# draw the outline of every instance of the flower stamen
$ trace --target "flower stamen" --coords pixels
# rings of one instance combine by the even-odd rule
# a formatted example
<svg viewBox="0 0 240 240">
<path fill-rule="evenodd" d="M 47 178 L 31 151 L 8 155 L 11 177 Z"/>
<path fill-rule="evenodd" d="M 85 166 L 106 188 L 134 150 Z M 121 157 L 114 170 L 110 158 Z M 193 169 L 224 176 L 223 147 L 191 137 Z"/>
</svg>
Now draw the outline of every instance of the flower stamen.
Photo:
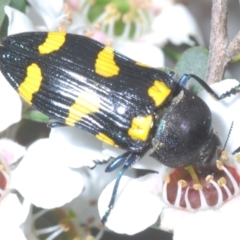
<svg viewBox="0 0 240 240">
<path fill-rule="evenodd" d="M 90 21 L 93 25 L 98 24 L 104 32 L 105 32 L 111 37 L 118 37 L 122 39 L 131 38 L 138 38 L 150 29 L 152 21 L 152 9 L 150 8 L 151 4 L 146 2 L 138 1 L 131 1 L 127 0 L 123 1 L 110 1 L 108 0 L 103 3 L 104 5 L 96 3 L 91 3 L 88 1 L 83 4 L 81 10 L 81 15 L 85 17 L 86 21 L 88 22 Z"/>
<path fill-rule="evenodd" d="M 165 201 L 169 203 L 167 195 L 167 186 L 169 182 L 170 184 L 170 177 L 169 176 L 165 176 L 163 180 L 164 181 L 163 185 L 163 189 L 162 193 L 163 193 L 162 197 Z"/>
<path fill-rule="evenodd" d="M 65 11 L 65 16 L 67 21 L 66 22 L 67 25 L 70 25 L 72 22 L 72 12 L 71 12 L 68 4 L 66 3 L 64 3 L 63 7 L 64 13 Z"/>
<path fill-rule="evenodd" d="M 210 181 L 213 186 L 214 186 L 217 191 L 217 202 L 215 206 L 217 208 L 221 206 L 223 202 L 223 194 L 221 188 L 220 190 L 219 179 L 218 181 L 218 185 L 215 181 L 211 180 Z"/>
<path fill-rule="evenodd" d="M 203 188 L 203 186 L 202 185 L 197 183 L 198 184 L 193 184 L 193 188 L 196 190 L 202 190 Z"/>
<path fill-rule="evenodd" d="M 200 203 L 201 209 L 205 209 L 209 208 L 207 201 L 206 203 L 206 198 L 203 192 L 202 187 L 201 185 L 197 187 L 200 189 L 196 189 L 194 190 L 198 190 L 200 198 Z"/>
<path fill-rule="evenodd" d="M 186 204 L 186 209 L 192 209 L 191 205 L 190 204 L 189 197 L 188 199 L 189 188 L 191 187 L 187 187 L 187 189 L 184 195 L 184 199 Z"/>
<path fill-rule="evenodd" d="M 239 193 L 240 179 L 236 166 L 230 162 L 231 158 L 227 162 L 231 164 L 225 165 L 222 161 L 218 160 L 215 165 L 210 164 L 209 166 L 199 167 L 193 166 L 189 166 L 185 168 L 179 168 L 174 170 L 167 178 L 163 185 L 163 199 L 168 203 L 172 205 L 177 208 L 183 208 L 189 210 L 195 210 L 200 209 L 219 208 L 221 205 L 232 197 Z M 224 153 L 223 158 L 228 159 L 228 155 Z"/>
<path fill-rule="evenodd" d="M 231 192 L 227 186 L 226 183 L 226 179 L 224 178 L 222 178 L 218 180 L 218 183 L 220 187 L 223 187 L 226 192 L 228 196 L 228 198 L 231 198 L 232 197 L 232 193 Z"/>
<path fill-rule="evenodd" d="M 222 166 L 222 169 L 226 174 L 229 178 L 233 186 L 234 190 L 234 195 L 238 194 L 239 192 L 239 187 L 236 181 L 232 175 L 225 166 Z"/>
<path fill-rule="evenodd" d="M 220 156 L 220 160 L 223 161 L 228 161 L 228 152 L 226 151 L 222 151 Z"/>
<path fill-rule="evenodd" d="M 174 205 L 176 207 L 180 207 L 180 202 L 182 193 L 182 189 L 186 187 L 187 186 L 187 182 L 184 180 L 179 180 L 178 182 L 178 186 L 176 199 Z"/>
</svg>

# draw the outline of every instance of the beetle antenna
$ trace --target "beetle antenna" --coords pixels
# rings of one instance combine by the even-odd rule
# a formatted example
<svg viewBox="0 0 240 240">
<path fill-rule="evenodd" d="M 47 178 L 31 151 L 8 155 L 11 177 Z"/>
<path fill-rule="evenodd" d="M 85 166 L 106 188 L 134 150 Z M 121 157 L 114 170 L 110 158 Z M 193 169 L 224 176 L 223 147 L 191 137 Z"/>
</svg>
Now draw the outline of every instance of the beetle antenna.
<svg viewBox="0 0 240 240">
<path fill-rule="evenodd" d="M 222 151 L 224 151 L 226 147 L 228 141 L 232 131 L 234 123 L 234 121 L 232 121 L 231 126 L 229 130 L 228 135 L 223 148 Z"/>
</svg>

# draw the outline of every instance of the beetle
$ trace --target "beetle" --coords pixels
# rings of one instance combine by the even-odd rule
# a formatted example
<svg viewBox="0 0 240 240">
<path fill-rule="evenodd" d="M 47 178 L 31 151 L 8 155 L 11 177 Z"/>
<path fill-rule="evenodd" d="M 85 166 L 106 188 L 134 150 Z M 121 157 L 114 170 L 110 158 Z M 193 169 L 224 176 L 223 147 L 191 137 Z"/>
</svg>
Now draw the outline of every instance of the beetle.
<svg viewBox="0 0 240 240">
<path fill-rule="evenodd" d="M 239 85 L 228 92 L 219 96 L 200 78 L 192 74 L 184 74 L 180 79 L 176 79 L 176 75 L 172 72 L 167 73 L 150 67 L 130 59 L 115 51 L 111 48 L 84 36 L 77 35 L 60 32 L 31 32 L 12 35 L 2 39 L 0 49 L 0 69 L 7 80 L 12 86 L 25 100 L 50 118 L 49 127 L 66 126 L 71 126 L 80 128 L 94 135 L 100 140 L 118 148 L 125 149 L 125 153 L 112 161 L 106 168 L 106 172 L 110 172 L 122 165 L 117 177 L 108 209 L 101 221 L 105 223 L 114 205 L 118 186 L 123 173 L 144 155 L 150 148 L 152 157 L 167 166 L 175 168 L 191 165 L 202 167 L 214 163 L 220 154 L 221 144 L 219 137 L 213 131 L 211 113 L 205 102 L 185 88 L 188 81 L 193 78 L 214 97 L 219 100 L 238 92 Z"/>
</svg>

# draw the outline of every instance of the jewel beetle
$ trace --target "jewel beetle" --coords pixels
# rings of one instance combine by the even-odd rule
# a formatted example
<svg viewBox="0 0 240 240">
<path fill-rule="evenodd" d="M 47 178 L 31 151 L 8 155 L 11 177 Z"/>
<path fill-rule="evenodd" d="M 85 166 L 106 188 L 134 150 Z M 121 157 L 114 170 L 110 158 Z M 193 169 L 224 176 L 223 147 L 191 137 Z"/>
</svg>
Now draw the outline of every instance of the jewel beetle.
<svg viewBox="0 0 240 240">
<path fill-rule="evenodd" d="M 220 138 L 213 132 L 211 113 L 207 105 L 197 96 L 189 91 L 185 87 L 190 78 L 194 79 L 215 98 L 219 100 L 237 92 L 239 86 L 219 96 L 202 80 L 193 74 L 185 74 L 179 79 L 175 79 L 176 75 L 172 72 L 167 73 L 132 60 L 115 51 L 111 48 L 84 36 L 77 35 L 60 32 L 28 32 L 9 36 L 2 39 L 0 49 L 0 68 L 2 73 L 15 90 L 30 104 L 50 118 L 49 127 L 71 126 L 80 128 L 94 135 L 100 140 L 118 148 L 125 149 L 125 153 L 112 161 L 106 168 L 106 172 L 112 171 L 118 167 L 122 166 L 117 178 L 108 209 L 101 221 L 105 223 L 114 205 L 120 180 L 123 173 L 144 155 L 146 151 L 151 150 L 151 156 L 163 164 L 173 168 L 184 167 L 190 165 L 203 166 L 215 161 L 219 156 L 221 148 Z"/>
</svg>

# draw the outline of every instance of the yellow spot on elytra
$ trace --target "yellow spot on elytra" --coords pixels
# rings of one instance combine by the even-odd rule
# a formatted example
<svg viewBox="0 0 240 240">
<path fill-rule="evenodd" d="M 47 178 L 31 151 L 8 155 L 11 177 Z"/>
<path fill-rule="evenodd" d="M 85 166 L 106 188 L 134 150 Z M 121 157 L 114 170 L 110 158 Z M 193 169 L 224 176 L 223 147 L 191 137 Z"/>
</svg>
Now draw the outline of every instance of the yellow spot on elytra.
<svg viewBox="0 0 240 240">
<path fill-rule="evenodd" d="M 113 49 L 107 46 L 105 46 L 104 49 L 99 52 L 95 63 L 95 72 L 100 75 L 104 77 L 112 77 L 118 75 L 120 68 L 119 68 L 114 60 L 114 53 Z"/>
<path fill-rule="evenodd" d="M 112 146 L 119 147 L 113 142 L 115 141 L 106 135 L 102 133 L 98 133 L 97 135 L 96 133 L 96 138 L 100 139 L 99 140 L 104 142 Z"/>
<path fill-rule="evenodd" d="M 153 85 L 148 89 L 148 95 L 152 98 L 155 103 L 155 106 L 160 106 L 165 100 L 169 95 L 171 93 L 171 89 L 169 89 L 165 83 L 157 80 L 155 80 Z"/>
<path fill-rule="evenodd" d="M 27 75 L 23 82 L 20 85 L 18 89 L 19 94 L 30 104 L 32 103 L 33 94 L 39 91 L 39 89 L 41 85 L 42 79 L 42 75 L 40 67 L 37 64 L 33 63 L 27 67 Z"/>
<path fill-rule="evenodd" d="M 132 139 L 137 140 L 146 141 L 149 134 L 150 129 L 152 125 L 153 118 L 152 115 L 147 115 L 149 116 L 138 116 L 134 118 L 133 118 L 131 126 L 128 131 L 128 134 Z"/>
<path fill-rule="evenodd" d="M 39 45 L 38 49 L 40 54 L 47 54 L 51 53 L 60 49 L 65 42 L 65 39 L 66 33 L 62 32 L 49 32 L 46 39 L 45 40 L 41 45 Z"/>
<path fill-rule="evenodd" d="M 80 121 L 83 117 L 91 113 L 97 113 L 100 108 L 100 99 L 97 94 L 91 91 L 85 91 L 81 93 L 80 93 L 78 97 L 75 101 L 71 106 L 69 110 L 68 116 L 65 120 L 66 125 L 75 126 L 76 122 Z"/>
</svg>

